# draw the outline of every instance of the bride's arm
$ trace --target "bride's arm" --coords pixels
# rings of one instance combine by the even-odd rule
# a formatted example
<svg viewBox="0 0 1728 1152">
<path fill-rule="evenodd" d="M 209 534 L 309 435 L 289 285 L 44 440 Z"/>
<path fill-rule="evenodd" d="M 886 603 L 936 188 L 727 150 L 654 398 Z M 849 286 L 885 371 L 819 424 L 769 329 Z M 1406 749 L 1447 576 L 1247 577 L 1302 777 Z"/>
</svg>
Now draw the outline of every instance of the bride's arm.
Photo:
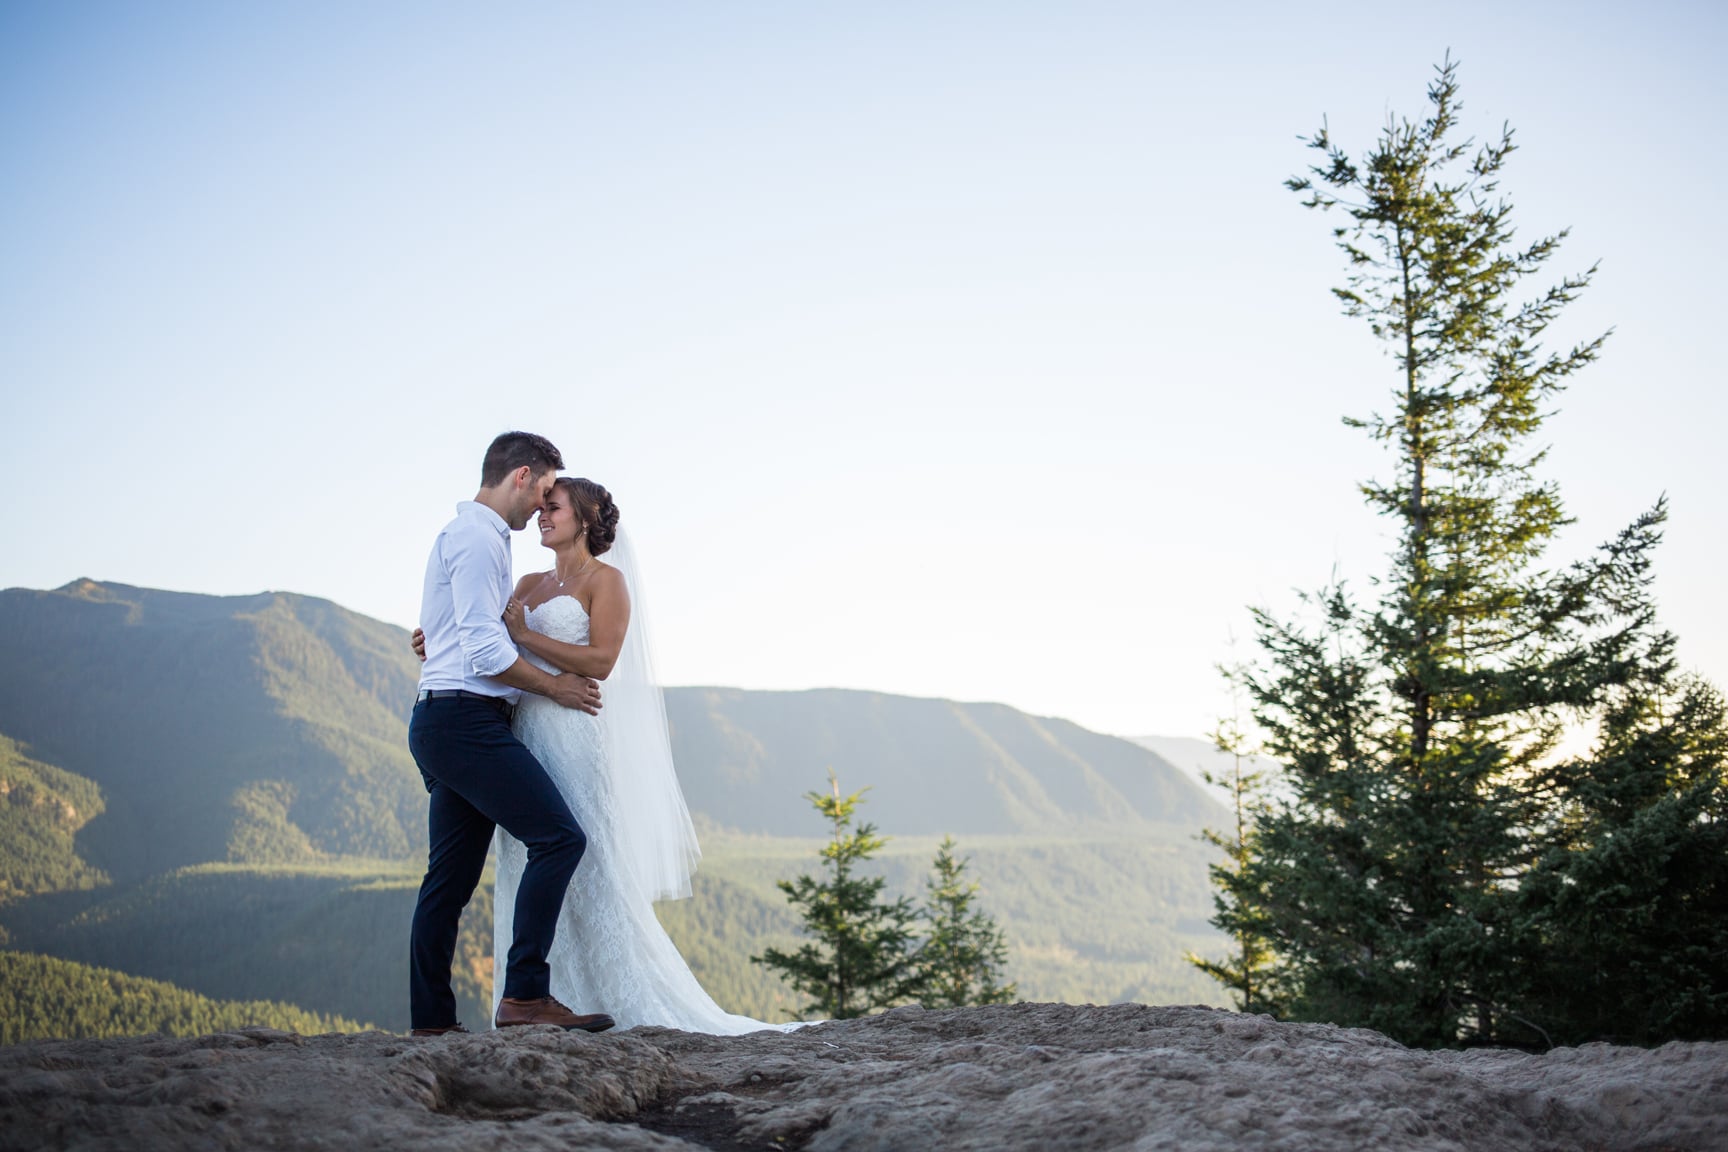
<svg viewBox="0 0 1728 1152">
<path fill-rule="evenodd" d="M 610 674 L 618 659 L 629 622 L 631 607 L 623 574 L 616 569 L 605 567 L 593 577 L 595 589 L 588 611 L 590 619 L 590 641 L 585 646 L 563 642 L 527 628 L 520 602 L 514 601 L 506 608 L 504 619 L 512 638 L 520 649 L 533 653 L 561 670 L 603 680 Z"/>
</svg>

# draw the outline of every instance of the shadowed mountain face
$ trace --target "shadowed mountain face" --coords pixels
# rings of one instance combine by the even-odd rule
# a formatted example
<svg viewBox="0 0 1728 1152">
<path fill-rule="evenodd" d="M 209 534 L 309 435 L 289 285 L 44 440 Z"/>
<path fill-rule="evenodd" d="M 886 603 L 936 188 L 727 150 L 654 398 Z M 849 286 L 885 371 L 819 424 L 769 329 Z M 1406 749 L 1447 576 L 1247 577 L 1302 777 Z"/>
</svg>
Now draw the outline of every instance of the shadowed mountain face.
<svg viewBox="0 0 1728 1152">
<path fill-rule="evenodd" d="M 405 746 L 405 719 L 418 673 L 400 630 L 313 598 L 278 593 L 229 598 L 181 594 L 81 581 L 54 591 L 0 591 L 0 733 L 28 746 L 33 757 L 96 782 L 106 808 L 77 833 L 80 856 L 122 882 L 203 861 L 296 859 L 322 854 L 407 856 L 423 843 L 424 791 Z"/>
<path fill-rule="evenodd" d="M 972 704 L 841 690 L 769 692 L 716 688 L 675 688 L 666 692 L 674 754 L 690 807 L 729 827 L 777 835 L 818 835 L 822 831 L 802 793 L 824 788 L 827 768 L 835 769 L 843 793 L 871 786 L 866 818 L 895 834 L 999 834 L 1130 827 L 1148 822 L 1198 826 L 1221 815 L 1216 805 L 1194 782 L 1149 749 L 1060 720 L 1034 717 L 1001 704 Z"/>
</svg>

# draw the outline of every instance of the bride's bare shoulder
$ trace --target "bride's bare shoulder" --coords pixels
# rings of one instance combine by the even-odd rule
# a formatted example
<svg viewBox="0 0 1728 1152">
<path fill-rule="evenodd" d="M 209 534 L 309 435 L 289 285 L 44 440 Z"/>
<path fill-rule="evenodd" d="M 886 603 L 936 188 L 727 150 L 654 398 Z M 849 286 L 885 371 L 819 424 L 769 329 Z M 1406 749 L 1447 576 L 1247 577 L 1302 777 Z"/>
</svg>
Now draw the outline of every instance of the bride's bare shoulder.
<svg viewBox="0 0 1728 1152">
<path fill-rule="evenodd" d="M 627 581 L 622 571 L 609 565 L 600 565 L 594 574 L 591 586 L 595 595 L 611 600 L 628 598 Z"/>
<path fill-rule="evenodd" d="M 512 597 L 520 601 L 527 601 L 535 590 L 540 588 L 551 573 L 547 572 L 535 572 L 524 575 L 517 583 Z"/>
</svg>

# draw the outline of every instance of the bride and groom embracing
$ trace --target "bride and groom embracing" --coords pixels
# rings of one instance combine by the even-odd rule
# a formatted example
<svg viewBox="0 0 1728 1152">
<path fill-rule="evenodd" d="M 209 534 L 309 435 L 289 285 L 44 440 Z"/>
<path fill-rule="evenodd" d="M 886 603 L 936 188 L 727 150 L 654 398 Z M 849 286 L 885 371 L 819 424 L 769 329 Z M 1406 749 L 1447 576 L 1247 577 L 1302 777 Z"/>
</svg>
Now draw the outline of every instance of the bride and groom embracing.
<svg viewBox="0 0 1728 1152">
<path fill-rule="evenodd" d="M 424 662 L 409 732 L 409 745 L 429 791 L 429 860 L 411 929 L 411 1020 L 416 1037 L 460 1032 L 450 978 L 460 916 L 479 882 L 489 846 L 495 842 L 494 1026 L 544 1024 L 591 1031 L 645 1024 L 730 1035 L 774 1026 L 725 1012 L 705 993 L 654 916 L 653 900 L 688 896 L 699 849 L 671 760 L 663 702 L 649 665 L 639 581 L 611 494 L 591 480 L 557 476 L 564 462 L 545 437 L 511 431 L 495 439 L 484 456 L 480 490 L 439 533 L 428 558 L 416 648 Z M 553 567 L 511 583 L 510 535 L 537 514 L 541 543 L 553 552 Z"/>
</svg>

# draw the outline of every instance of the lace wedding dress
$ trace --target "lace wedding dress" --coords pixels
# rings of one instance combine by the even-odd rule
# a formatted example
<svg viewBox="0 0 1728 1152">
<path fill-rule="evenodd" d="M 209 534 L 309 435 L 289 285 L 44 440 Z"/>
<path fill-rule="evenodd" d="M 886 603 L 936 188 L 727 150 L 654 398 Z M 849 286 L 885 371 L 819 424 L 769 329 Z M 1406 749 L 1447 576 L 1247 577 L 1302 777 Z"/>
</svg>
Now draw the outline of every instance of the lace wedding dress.
<svg viewBox="0 0 1728 1152">
<path fill-rule="evenodd" d="M 588 837 L 587 848 L 560 910 L 555 940 L 549 955 L 551 994 L 576 1013 L 609 1012 L 621 1028 L 649 1024 L 711 1034 L 734 1034 L 780 1027 L 723 1011 L 704 991 L 655 916 L 651 894 L 633 880 L 625 861 L 621 830 L 625 815 L 605 731 L 606 709 L 598 716 L 560 707 L 544 697 L 524 693 L 513 724 L 517 735 L 546 768 Z M 503 964 L 512 940 L 512 913 L 526 858 L 525 846 L 499 828 L 495 835 L 496 871 L 494 898 L 494 1015 L 504 982 Z M 561 595 L 528 611 L 528 627 L 573 645 L 589 643 L 589 617 L 578 600 Z M 553 668 L 529 653 L 524 657 L 551 672 Z"/>
</svg>

